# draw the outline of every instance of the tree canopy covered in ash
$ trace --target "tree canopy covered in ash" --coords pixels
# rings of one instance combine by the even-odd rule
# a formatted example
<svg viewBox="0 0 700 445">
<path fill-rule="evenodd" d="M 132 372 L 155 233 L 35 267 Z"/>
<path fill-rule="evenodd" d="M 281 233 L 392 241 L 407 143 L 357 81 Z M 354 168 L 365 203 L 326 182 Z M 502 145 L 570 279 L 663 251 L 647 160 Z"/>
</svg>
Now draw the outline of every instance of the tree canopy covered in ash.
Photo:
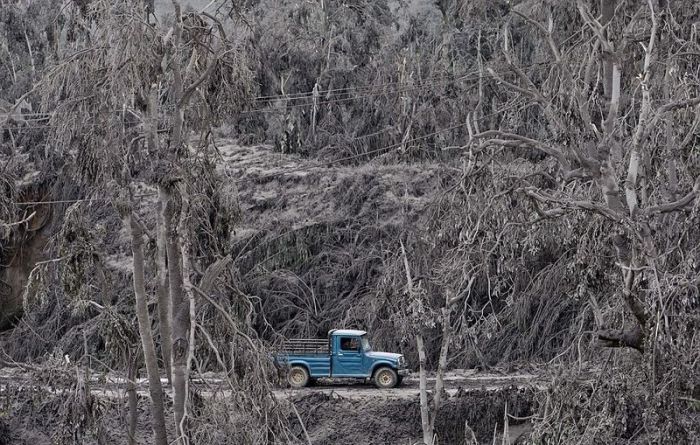
<svg viewBox="0 0 700 445">
<path fill-rule="evenodd" d="M 513 398 L 519 416 L 530 416 L 532 443 L 690 443 L 700 436 L 700 213 L 700 4 L 691 0 L 350 0 L 263 0 L 194 2 L 79 0 L 0 3 L 0 364 L 72 388 L 63 402 L 46 396 L 42 406 L 63 429 L 53 433 L 68 444 L 105 437 L 161 443 L 307 443 L 321 433 L 303 420 L 320 418 L 306 401 L 301 415 L 293 403 L 275 396 L 282 371 L 271 358 L 285 338 L 323 337 L 334 328 L 365 329 L 375 348 L 403 353 L 415 372 L 529 367 L 547 375 L 548 389 Z M 415 437 L 459 442 L 451 428 L 468 429 L 438 396 L 420 403 Z M 88 372 L 123 375 L 131 384 L 122 428 L 107 425 L 116 408 L 90 396 Z M 17 395 L 8 422 L 0 418 L 0 438 L 30 426 L 13 421 L 40 402 Z M 219 374 L 233 395 L 211 402 L 198 382 L 211 373 Z M 474 441 L 491 443 L 494 423 L 503 431 L 502 410 L 474 426 Z M 138 416 L 137 377 L 148 378 L 145 420 Z"/>
</svg>

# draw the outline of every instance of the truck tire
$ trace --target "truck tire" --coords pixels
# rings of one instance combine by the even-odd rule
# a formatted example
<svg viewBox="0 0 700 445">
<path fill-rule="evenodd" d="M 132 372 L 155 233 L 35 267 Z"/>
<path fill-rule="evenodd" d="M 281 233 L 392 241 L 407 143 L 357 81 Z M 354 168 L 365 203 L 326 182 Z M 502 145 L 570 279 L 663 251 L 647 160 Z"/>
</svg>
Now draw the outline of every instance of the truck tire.
<svg viewBox="0 0 700 445">
<path fill-rule="evenodd" d="M 302 388 L 308 385 L 310 379 L 309 374 L 305 367 L 296 365 L 291 367 L 288 373 L 287 380 L 291 387 L 296 388 Z"/>
<path fill-rule="evenodd" d="M 397 374 L 395 370 L 389 367 L 381 367 L 375 371 L 374 376 L 374 382 L 377 387 L 382 389 L 386 389 L 395 387 L 398 383 L 398 378 Z"/>
</svg>

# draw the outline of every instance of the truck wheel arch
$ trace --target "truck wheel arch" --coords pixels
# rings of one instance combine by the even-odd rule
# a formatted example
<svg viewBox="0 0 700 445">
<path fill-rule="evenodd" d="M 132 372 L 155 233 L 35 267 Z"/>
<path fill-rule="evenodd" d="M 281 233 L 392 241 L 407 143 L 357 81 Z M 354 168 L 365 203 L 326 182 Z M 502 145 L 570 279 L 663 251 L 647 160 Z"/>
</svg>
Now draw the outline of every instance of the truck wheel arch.
<svg viewBox="0 0 700 445">
<path fill-rule="evenodd" d="M 301 367 L 305 368 L 307 372 L 311 372 L 307 363 L 302 361 L 292 361 L 294 362 L 289 362 L 287 363 L 287 367 L 291 368 L 292 367 Z"/>
<path fill-rule="evenodd" d="M 392 363 L 387 361 L 384 361 L 380 362 L 374 363 L 371 371 L 371 378 L 374 378 L 375 374 L 380 368 L 385 367 L 391 368 L 392 370 L 397 371 L 397 367 Z"/>
</svg>

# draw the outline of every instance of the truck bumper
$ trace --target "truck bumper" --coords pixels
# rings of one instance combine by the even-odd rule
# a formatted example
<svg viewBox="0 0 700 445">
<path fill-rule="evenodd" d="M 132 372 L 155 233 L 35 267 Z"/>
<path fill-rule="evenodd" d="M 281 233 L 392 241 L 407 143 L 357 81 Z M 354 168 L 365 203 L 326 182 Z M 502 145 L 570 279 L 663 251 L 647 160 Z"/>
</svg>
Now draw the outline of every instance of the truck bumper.
<svg viewBox="0 0 700 445">
<path fill-rule="evenodd" d="M 399 369 L 397 372 L 398 375 L 402 377 L 407 376 L 410 374 L 410 370 L 406 368 L 407 369 Z"/>
</svg>

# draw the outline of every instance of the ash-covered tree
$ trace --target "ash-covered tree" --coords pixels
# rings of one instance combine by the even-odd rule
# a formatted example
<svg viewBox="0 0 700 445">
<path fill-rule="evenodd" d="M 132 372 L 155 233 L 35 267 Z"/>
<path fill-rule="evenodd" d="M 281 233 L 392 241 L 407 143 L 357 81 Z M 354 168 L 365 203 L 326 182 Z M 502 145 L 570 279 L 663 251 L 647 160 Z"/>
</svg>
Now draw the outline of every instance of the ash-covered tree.
<svg viewBox="0 0 700 445">
<path fill-rule="evenodd" d="M 210 281 L 218 278 L 208 273 L 210 264 L 221 264 L 212 257 L 213 249 L 201 255 L 192 223 L 198 221 L 200 211 L 211 212 L 210 205 L 191 205 L 189 197 L 198 191 L 195 173 L 213 177 L 208 182 L 215 183 L 214 163 L 205 161 L 214 154 L 209 145 L 210 128 L 224 112 L 231 112 L 244 103 L 251 90 L 247 69 L 219 18 L 207 13 L 183 13 L 179 3 L 174 1 L 176 19 L 169 30 L 149 24 L 144 3 L 93 1 L 86 8 L 68 7 L 62 13 L 70 16 L 80 30 L 60 51 L 64 56 L 42 81 L 43 109 L 51 116 L 48 123 L 53 130 L 47 143 L 50 150 L 57 150 L 65 161 L 65 173 L 74 176 L 84 191 L 113 200 L 131 238 L 136 309 L 153 405 L 153 423 L 156 443 L 167 444 L 159 370 L 148 308 L 145 281 L 147 267 L 142 238 L 148 233 L 148 218 L 139 209 L 139 195 L 157 194 L 160 214 L 156 221 L 156 257 L 159 330 L 164 363 L 169 380 L 172 372 L 175 424 L 173 435 L 179 443 L 188 443 L 188 384 L 195 339 L 193 321 L 196 309 L 191 281 L 198 271 Z M 191 130 L 202 131 L 201 144 L 193 150 L 189 143 Z M 221 207 L 218 222 L 226 221 L 230 211 Z M 94 42 L 113 42 L 108 45 L 95 46 Z M 191 253 L 197 253 L 197 261 L 190 258 Z"/>
<path fill-rule="evenodd" d="M 697 151 L 700 96 L 699 48 L 693 20 L 698 18 L 697 8 L 685 2 L 604 0 L 591 2 L 580 0 L 575 4 L 531 1 L 514 5 L 501 33 L 501 54 L 487 69 L 500 102 L 518 107 L 518 111 L 507 112 L 497 125 L 472 129 L 474 134 L 468 146 L 473 153 L 511 153 L 531 159 L 535 174 L 520 175 L 513 198 L 530 201 L 537 216 L 556 225 L 566 223 L 572 213 L 583 212 L 601 223 L 608 235 L 607 248 L 614 256 L 618 279 L 618 289 L 601 303 L 590 295 L 600 341 L 606 346 L 632 348 L 642 353 L 649 372 L 647 382 L 655 400 L 660 400 L 656 387 L 665 381 L 666 401 L 692 388 L 692 369 L 697 362 L 697 343 L 693 338 L 699 309 L 697 270 L 698 205 L 700 194 L 700 158 Z M 623 314 L 602 310 L 600 306 L 621 308 Z M 594 251 L 590 263 L 601 260 Z M 675 408 L 674 403 L 664 402 L 660 406 Z M 548 179 L 544 183 L 532 181 L 540 177 Z"/>
<path fill-rule="evenodd" d="M 138 153 L 138 130 L 136 125 L 145 113 L 145 107 L 137 108 L 136 101 L 144 96 L 144 86 L 151 86 L 148 75 L 155 75 L 161 49 L 153 43 L 160 41 L 156 29 L 142 24 L 143 12 L 138 5 L 127 2 L 93 2 L 88 10 L 67 7 L 62 13 L 81 30 L 62 45 L 60 54 L 69 54 L 58 60 L 56 66 L 43 80 L 43 109 L 52 116 L 48 124 L 56 128 L 46 142 L 51 150 L 59 150 L 70 166 L 68 171 L 83 187 L 94 195 L 114 200 L 131 239 L 133 254 L 133 282 L 135 297 L 135 308 L 148 377 L 151 397 L 155 443 L 168 444 L 165 422 L 163 394 L 149 315 L 146 302 L 145 265 L 143 246 L 144 226 L 134 208 L 133 196 L 139 174 L 148 160 Z M 115 46 L 95 48 L 90 42 L 115 41 Z"/>
<path fill-rule="evenodd" d="M 451 315 L 452 307 L 459 299 L 452 296 L 445 289 L 444 305 L 438 309 L 433 308 L 428 295 L 420 280 L 415 283 L 405 248 L 401 241 L 401 257 L 405 271 L 407 300 L 402 305 L 406 310 L 397 317 L 397 325 L 401 327 L 404 335 L 411 335 L 415 337 L 416 347 L 419 359 L 419 393 L 421 420 L 421 425 L 423 433 L 423 444 L 432 445 L 439 442 L 435 429 L 435 421 L 441 408 L 444 386 L 444 376 L 447 366 L 447 361 L 450 344 L 452 337 Z M 431 403 L 429 403 L 427 377 L 427 355 L 425 336 L 428 331 L 435 328 L 439 323 L 442 327 L 441 342 L 436 377 Z M 473 284 L 474 278 L 469 282 L 469 288 Z"/>
<path fill-rule="evenodd" d="M 519 8 L 513 9 L 513 20 L 523 22 L 540 33 L 551 53 L 548 71 L 535 70 L 529 75 L 520 60 L 529 55 L 516 55 L 510 23 L 505 26 L 502 34 L 504 63 L 513 70 L 512 80 L 489 70 L 499 84 L 525 97 L 534 107 L 532 112 L 516 115 L 515 128 L 508 128 L 508 122 L 475 135 L 478 151 L 493 146 L 538 150 L 556 162 L 556 188 L 547 191 L 524 183 L 516 192 L 534 201 L 543 216 L 555 218 L 572 211 L 585 211 L 609 220 L 614 230 L 611 241 L 615 249 L 622 279 L 622 295 L 635 322 L 620 332 L 602 331 L 600 337 L 612 346 L 632 347 L 643 352 L 653 326 L 649 315 L 664 310 L 663 297 L 669 290 L 660 280 L 669 258 L 659 258 L 667 248 L 672 229 L 665 226 L 670 218 L 684 225 L 700 193 L 697 155 L 693 151 L 697 119 L 693 108 L 700 105 L 700 93 L 692 80 L 697 74 L 690 56 L 675 55 L 693 42 L 693 37 L 674 27 L 672 21 L 677 12 L 670 6 L 651 1 L 638 6 L 620 5 L 617 17 L 603 15 L 602 24 L 585 2 L 578 2 L 580 28 L 578 32 L 591 38 L 586 43 L 578 39 L 572 46 L 561 49 L 552 12 L 539 10 L 543 23 Z M 602 11 L 610 15 L 616 8 L 604 1 Z M 575 187 L 587 183 L 596 188 Z"/>
</svg>

